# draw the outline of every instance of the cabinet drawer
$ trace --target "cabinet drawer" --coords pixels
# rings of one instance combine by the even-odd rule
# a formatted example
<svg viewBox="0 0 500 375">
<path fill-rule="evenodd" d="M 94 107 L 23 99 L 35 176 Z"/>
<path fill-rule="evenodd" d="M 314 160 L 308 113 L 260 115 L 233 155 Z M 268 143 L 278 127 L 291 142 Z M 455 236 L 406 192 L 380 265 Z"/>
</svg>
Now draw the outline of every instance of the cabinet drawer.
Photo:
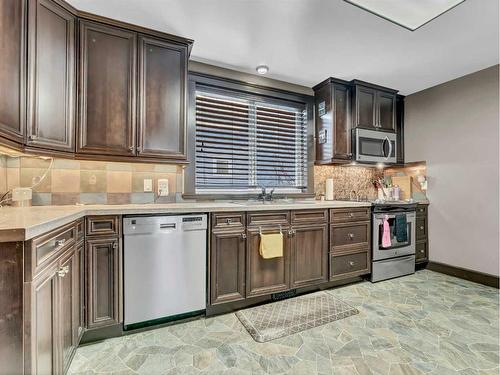
<svg viewBox="0 0 500 375">
<path fill-rule="evenodd" d="M 93 216 L 87 217 L 86 226 L 86 236 L 103 235 L 120 235 L 120 220 L 119 216 L 113 216 Z"/>
<path fill-rule="evenodd" d="M 235 213 L 216 213 L 212 214 L 212 228 L 217 229 L 240 229 L 245 227 L 245 213 L 241 212 L 237 212 Z"/>
<path fill-rule="evenodd" d="M 427 209 L 428 209 L 426 205 L 423 205 L 419 204 L 416 209 L 416 212 L 417 216 L 426 216 L 427 214 Z"/>
<path fill-rule="evenodd" d="M 427 231 L 427 218 L 425 217 L 417 217 L 416 220 L 416 239 L 419 240 L 423 240 L 427 239 L 428 234 Z"/>
<path fill-rule="evenodd" d="M 370 241 L 370 222 L 361 222 L 359 223 L 354 223 L 331 225 L 330 230 L 330 235 L 331 251 L 336 252 L 342 252 L 351 250 L 353 248 L 360 248 L 364 249 L 369 247 Z"/>
<path fill-rule="evenodd" d="M 415 246 L 416 255 L 416 262 L 426 261 L 428 258 L 428 243 L 427 241 L 423 241 L 421 242 L 417 242 Z"/>
<path fill-rule="evenodd" d="M 33 277 L 41 271 L 44 267 L 50 263 L 66 249 L 76 242 L 76 224 L 73 222 L 32 240 L 32 273 Z"/>
<path fill-rule="evenodd" d="M 83 239 L 85 232 L 85 223 L 84 219 L 82 219 L 76 222 L 76 235 L 77 241 L 79 241 Z"/>
<path fill-rule="evenodd" d="M 330 209 L 330 223 L 339 223 L 361 221 L 365 221 L 370 220 L 371 208 L 369 207 L 364 207 L 360 208 L 348 208 Z"/>
<path fill-rule="evenodd" d="M 316 224 L 328 222 L 328 210 L 299 210 L 297 211 L 291 211 L 291 220 L 292 224 L 301 224 L 312 223 Z"/>
<path fill-rule="evenodd" d="M 285 225 L 290 222 L 290 211 L 264 211 L 266 212 L 252 213 L 247 213 L 247 222 L 249 226 L 251 225 L 255 226 L 264 225 L 269 225 L 280 224 Z"/>
<path fill-rule="evenodd" d="M 330 280 L 334 280 L 346 277 L 355 276 L 366 274 L 370 272 L 370 265 L 369 252 L 359 252 L 361 253 L 347 254 L 349 255 L 336 256 L 331 253 L 330 256 Z"/>
</svg>

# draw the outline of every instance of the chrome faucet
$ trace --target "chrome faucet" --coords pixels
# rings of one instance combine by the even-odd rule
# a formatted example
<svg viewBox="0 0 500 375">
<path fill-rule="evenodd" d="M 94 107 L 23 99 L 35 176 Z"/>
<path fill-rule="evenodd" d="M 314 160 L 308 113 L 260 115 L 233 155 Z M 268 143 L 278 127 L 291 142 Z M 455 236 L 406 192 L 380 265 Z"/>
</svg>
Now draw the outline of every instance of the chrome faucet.
<svg viewBox="0 0 500 375">
<path fill-rule="evenodd" d="M 263 202 L 268 201 L 272 201 L 273 199 L 273 194 L 275 190 L 275 188 L 273 188 L 268 194 L 266 188 L 266 187 L 261 185 L 261 192 L 258 197 L 258 200 L 262 200 Z"/>
</svg>

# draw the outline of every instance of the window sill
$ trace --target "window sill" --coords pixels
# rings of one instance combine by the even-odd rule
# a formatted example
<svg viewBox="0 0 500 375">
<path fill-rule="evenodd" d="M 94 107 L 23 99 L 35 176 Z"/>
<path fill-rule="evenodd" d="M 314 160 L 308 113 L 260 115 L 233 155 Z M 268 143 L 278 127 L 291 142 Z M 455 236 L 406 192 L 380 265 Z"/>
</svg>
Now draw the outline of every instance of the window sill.
<svg viewBox="0 0 500 375">
<path fill-rule="evenodd" d="M 209 200 L 243 200 L 256 199 L 258 198 L 258 194 L 182 194 L 183 199 Z M 300 199 L 309 198 L 315 198 L 315 193 L 289 193 L 285 194 L 277 193 L 272 195 L 274 199 L 293 198 L 302 198 Z"/>
</svg>

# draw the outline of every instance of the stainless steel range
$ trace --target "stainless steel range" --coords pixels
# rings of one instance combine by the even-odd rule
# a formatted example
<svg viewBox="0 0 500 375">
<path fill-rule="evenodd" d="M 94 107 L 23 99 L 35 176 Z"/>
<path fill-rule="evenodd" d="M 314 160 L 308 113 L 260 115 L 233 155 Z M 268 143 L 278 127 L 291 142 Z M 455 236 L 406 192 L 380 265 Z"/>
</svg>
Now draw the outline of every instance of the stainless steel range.
<svg viewBox="0 0 500 375">
<path fill-rule="evenodd" d="M 371 281 L 375 282 L 409 274 L 415 273 L 415 250 L 416 228 L 416 204 L 412 204 L 403 202 L 391 202 L 387 203 L 375 204 L 372 214 L 372 268 Z"/>
</svg>

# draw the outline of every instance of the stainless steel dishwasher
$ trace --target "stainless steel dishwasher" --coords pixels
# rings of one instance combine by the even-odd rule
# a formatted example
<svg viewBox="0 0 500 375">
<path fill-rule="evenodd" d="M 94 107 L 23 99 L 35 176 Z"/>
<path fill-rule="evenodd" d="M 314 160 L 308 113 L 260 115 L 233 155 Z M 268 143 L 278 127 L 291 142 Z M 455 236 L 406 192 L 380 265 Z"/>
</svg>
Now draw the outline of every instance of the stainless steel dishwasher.
<svg viewBox="0 0 500 375">
<path fill-rule="evenodd" d="M 190 214 L 179 216 L 129 216 L 123 218 L 124 246 L 124 327 L 128 329 L 143 325 L 152 324 L 201 312 L 206 309 L 206 282 L 207 216 L 202 214 Z"/>
</svg>

